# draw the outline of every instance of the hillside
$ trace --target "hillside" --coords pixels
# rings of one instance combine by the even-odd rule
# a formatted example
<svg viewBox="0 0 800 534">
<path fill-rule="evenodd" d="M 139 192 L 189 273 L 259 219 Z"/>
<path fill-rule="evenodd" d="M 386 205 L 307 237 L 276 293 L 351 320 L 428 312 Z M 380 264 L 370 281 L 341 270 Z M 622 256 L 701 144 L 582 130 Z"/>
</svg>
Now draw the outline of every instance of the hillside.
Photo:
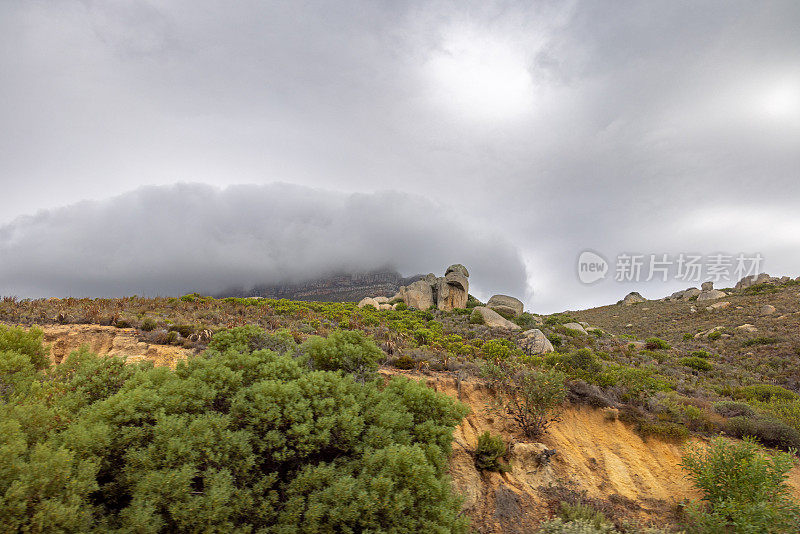
<svg viewBox="0 0 800 534">
<path fill-rule="evenodd" d="M 599 511 L 622 532 L 639 532 L 631 525 L 656 525 L 670 529 L 686 522 L 685 505 L 700 495 L 679 465 L 688 447 L 708 447 L 715 436 L 752 437 L 772 449 L 790 450 L 800 445 L 800 287 L 795 281 L 786 281 L 729 291 L 726 296 L 704 302 L 663 300 L 613 305 L 546 316 L 506 313 L 505 327 L 489 326 L 475 310 L 482 304 L 470 299 L 468 309 L 432 310 L 359 308 L 355 303 L 328 303 L 265 299 L 214 299 L 191 294 L 179 299 L 4 299 L 0 306 L 0 319 L 8 325 L 41 326 L 51 361 L 59 364 L 82 345 L 99 354 L 175 368 L 178 362 L 196 360 L 226 329 L 251 324 L 302 345 L 337 332 L 359 331 L 379 345 L 379 372 L 385 377 L 405 375 L 466 404 L 470 412 L 455 429 L 448 469 L 456 491 L 465 497 L 461 508 L 479 533 L 533 532 L 541 522 L 563 513 L 564 505 Z M 494 407 L 520 373 L 553 378 L 561 382 L 565 399 L 548 408 L 548 425 L 534 436 Z M 502 438 L 508 448 L 500 460 L 509 467 L 499 473 L 476 468 L 479 438 L 486 430 Z M 796 463 L 788 478 L 794 500 L 800 500 L 800 469 Z"/>
</svg>

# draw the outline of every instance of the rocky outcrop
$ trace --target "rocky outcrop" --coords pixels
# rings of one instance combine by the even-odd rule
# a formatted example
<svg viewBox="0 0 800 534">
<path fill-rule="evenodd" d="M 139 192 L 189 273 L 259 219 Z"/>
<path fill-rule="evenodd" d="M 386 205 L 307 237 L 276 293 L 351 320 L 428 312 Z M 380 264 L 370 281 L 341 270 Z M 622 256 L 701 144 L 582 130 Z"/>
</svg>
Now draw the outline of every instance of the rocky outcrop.
<svg viewBox="0 0 800 534">
<path fill-rule="evenodd" d="M 371 305 L 371 301 L 376 301 L 376 309 L 383 309 L 387 303 L 404 302 L 408 307 L 422 310 L 426 310 L 433 307 L 444 311 L 448 311 L 459 308 L 466 308 L 469 292 L 468 271 L 466 267 L 460 264 L 454 264 L 447 268 L 443 277 L 437 277 L 431 273 L 406 286 L 401 286 L 393 298 L 380 301 L 381 296 L 362 300 L 367 305 Z M 360 302 L 358 307 L 363 307 Z"/>
<path fill-rule="evenodd" d="M 706 281 L 708 282 L 703 282 L 701 285 L 701 290 L 704 291 L 709 291 L 713 289 L 713 282 L 711 281 Z"/>
<path fill-rule="evenodd" d="M 366 306 L 371 306 L 377 310 L 378 308 L 379 310 L 379 304 L 375 298 L 370 297 L 366 297 L 362 299 L 361 300 L 357 305 L 358 308 L 363 308 Z"/>
<path fill-rule="evenodd" d="M 499 313 L 515 317 L 519 317 L 523 312 L 523 303 L 519 300 L 513 297 L 505 295 L 494 295 L 489 300 L 486 306 L 487 307 Z"/>
<path fill-rule="evenodd" d="M 624 305 L 632 305 L 638 303 L 646 302 L 646 299 L 637 292 L 632 292 L 627 295 L 624 298 L 621 302 Z"/>
<path fill-rule="evenodd" d="M 743 277 L 735 286 L 735 289 L 745 289 L 754 285 L 766 283 L 773 283 L 779 279 L 777 279 L 772 277 L 766 273 L 761 273 L 757 275 L 747 276 Z"/>
<path fill-rule="evenodd" d="M 554 352 L 554 349 L 551 343 L 541 330 L 537 329 L 531 329 L 522 333 L 522 337 L 517 343 L 520 348 L 528 355 L 539 355 Z"/>
<path fill-rule="evenodd" d="M 727 296 L 725 292 L 717 290 L 711 289 L 709 290 L 701 291 L 697 298 L 697 302 L 701 302 L 709 300 L 713 300 L 721 298 Z"/>
<path fill-rule="evenodd" d="M 496 312 L 486 307 L 481 306 L 473 308 L 471 317 L 471 321 L 480 323 L 493 328 L 502 328 L 512 330 L 521 330 L 520 326 L 506 319 Z"/>
</svg>

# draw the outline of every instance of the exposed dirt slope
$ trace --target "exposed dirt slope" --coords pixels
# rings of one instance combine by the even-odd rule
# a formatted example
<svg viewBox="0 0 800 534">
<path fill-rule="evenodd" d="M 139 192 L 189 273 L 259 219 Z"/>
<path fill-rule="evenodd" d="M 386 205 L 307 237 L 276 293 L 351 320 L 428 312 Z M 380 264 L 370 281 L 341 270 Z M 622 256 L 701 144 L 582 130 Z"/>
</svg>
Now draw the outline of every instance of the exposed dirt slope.
<svg viewBox="0 0 800 534">
<path fill-rule="evenodd" d="M 572 492 L 584 492 L 588 498 L 599 501 L 617 517 L 662 524 L 672 518 L 680 501 L 699 497 L 679 465 L 684 446 L 703 445 L 703 441 L 696 439 L 684 445 L 671 444 L 654 439 L 643 440 L 628 425 L 607 416 L 607 412 L 586 407 L 569 407 L 538 443 L 529 441 L 511 425 L 496 418 L 486 407 L 492 393 L 477 381 L 459 381 L 454 377 L 442 374 L 424 377 L 401 373 L 425 381 L 432 388 L 459 399 L 470 406 L 471 412 L 455 432 L 450 470 L 456 487 L 465 497 L 464 510 L 470 516 L 477 531 L 484 533 L 513 533 L 532 532 L 541 521 L 550 517 L 559 497 Z M 511 444 L 510 471 L 502 474 L 477 471 L 472 453 L 476 446 L 479 435 L 487 430 L 502 435 Z M 800 500 L 800 467 L 795 467 L 790 481 Z M 549 461 L 541 459 L 545 450 L 555 450 Z M 386 374 L 402 374 L 388 370 Z"/>
<path fill-rule="evenodd" d="M 59 363 L 69 354 L 85 345 L 89 347 L 90 351 L 101 355 L 124 356 L 131 362 L 143 360 L 149 360 L 160 366 L 164 365 L 174 367 L 179 360 L 187 359 L 194 351 L 174 346 L 150 344 L 139 340 L 135 329 L 121 329 L 109 326 L 89 325 L 52 325 L 43 327 L 45 343 L 50 345 L 51 357 L 55 363 Z"/>
</svg>

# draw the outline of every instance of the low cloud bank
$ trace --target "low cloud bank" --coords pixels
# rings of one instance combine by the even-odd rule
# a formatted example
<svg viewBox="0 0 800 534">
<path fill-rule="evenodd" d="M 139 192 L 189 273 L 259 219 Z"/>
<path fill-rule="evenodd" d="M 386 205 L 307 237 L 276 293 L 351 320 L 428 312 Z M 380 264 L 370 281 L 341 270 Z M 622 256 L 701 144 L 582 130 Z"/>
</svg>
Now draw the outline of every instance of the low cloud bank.
<svg viewBox="0 0 800 534">
<path fill-rule="evenodd" d="M 349 194 L 284 184 L 234 186 L 222 189 L 200 184 L 178 184 L 170 186 L 144 187 L 110 199 L 84 202 L 21 217 L 0 227 L 0 293 L 22 297 L 71 296 L 175 295 L 193 291 L 215 292 L 234 286 L 304 281 L 338 271 L 361 272 L 391 266 L 405 275 L 432 272 L 441 274 L 447 265 L 458 262 L 470 267 L 472 287 L 478 295 L 505 292 L 523 297 L 526 289 L 526 271 L 517 248 L 494 232 L 470 221 L 468 216 L 418 196 L 392 191 L 364 194 Z"/>
</svg>

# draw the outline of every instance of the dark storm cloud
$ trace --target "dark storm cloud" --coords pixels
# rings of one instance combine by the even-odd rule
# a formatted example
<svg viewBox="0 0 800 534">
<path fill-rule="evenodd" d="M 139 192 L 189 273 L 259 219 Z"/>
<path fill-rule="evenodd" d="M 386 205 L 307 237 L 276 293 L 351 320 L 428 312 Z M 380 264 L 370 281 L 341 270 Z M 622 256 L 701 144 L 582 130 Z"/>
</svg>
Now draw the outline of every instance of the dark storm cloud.
<svg viewBox="0 0 800 534">
<path fill-rule="evenodd" d="M 199 184 L 181 184 L 173 186 L 146 187 L 108 200 L 85 202 L 22 217 L 0 228 L 0 293 L 24 296 L 107 296 L 133 294 L 174 295 L 197 290 L 212 292 L 230 287 L 300 281 L 337 272 L 362 272 L 392 266 L 405 275 L 432 272 L 442 275 L 445 268 L 456 261 L 468 265 L 475 291 L 524 293 L 526 276 L 517 249 L 496 234 L 467 223 L 451 211 L 421 197 L 391 191 L 372 194 L 347 194 L 283 184 L 237 186 L 221 189 Z"/>
<path fill-rule="evenodd" d="M 800 6 L 796 1 L 547 2 L 258 2 L 87 0 L 55 2 L 5 2 L 0 5 L 0 173 L 6 202 L 4 219 L 89 198 L 104 198 L 146 185 L 193 181 L 217 185 L 279 181 L 349 192 L 390 189 L 435 199 L 470 224 L 495 231 L 520 247 L 536 297 L 527 304 L 544 311 L 612 302 L 633 288 L 654 297 L 672 290 L 666 285 L 578 284 L 574 262 L 580 252 L 590 247 L 610 257 L 622 252 L 763 252 L 769 272 L 795 275 L 800 259 L 800 214 Z"/>
</svg>

